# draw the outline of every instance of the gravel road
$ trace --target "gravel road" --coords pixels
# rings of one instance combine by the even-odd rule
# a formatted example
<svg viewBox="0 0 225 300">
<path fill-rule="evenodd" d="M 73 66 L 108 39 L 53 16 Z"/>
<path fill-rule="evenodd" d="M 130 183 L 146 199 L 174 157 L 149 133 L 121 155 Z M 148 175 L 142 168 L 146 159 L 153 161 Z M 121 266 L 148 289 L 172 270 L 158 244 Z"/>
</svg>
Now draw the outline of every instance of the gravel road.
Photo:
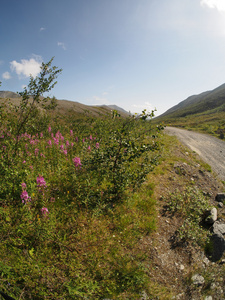
<svg viewBox="0 0 225 300">
<path fill-rule="evenodd" d="M 198 154 L 204 161 L 210 165 L 212 169 L 218 176 L 221 180 L 225 181 L 225 142 L 212 136 L 182 129 L 171 127 L 166 127 L 165 130 L 166 133 L 177 136 L 180 141 Z"/>
</svg>

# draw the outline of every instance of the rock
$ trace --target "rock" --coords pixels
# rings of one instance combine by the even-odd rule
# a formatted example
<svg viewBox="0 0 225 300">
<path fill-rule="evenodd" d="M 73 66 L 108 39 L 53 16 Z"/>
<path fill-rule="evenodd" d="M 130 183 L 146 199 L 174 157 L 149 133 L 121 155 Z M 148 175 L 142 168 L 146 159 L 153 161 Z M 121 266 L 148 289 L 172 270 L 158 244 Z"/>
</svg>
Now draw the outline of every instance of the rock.
<svg viewBox="0 0 225 300">
<path fill-rule="evenodd" d="M 185 269 L 184 265 L 181 264 L 180 266 L 180 270 L 184 270 Z"/>
<path fill-rule="evenodd" d="M 220 234 L 213 234 L 211 238 L 212 246 L 212 251 L 210 259 L 214 262 L 215 262 L 221 259 L 225 250 L 225 241 L 222 235 Z"/>
<path fill-rule="evenodd" d="M 200 286 L 204 284 L 205 281 L 203 276 L 199 275 L 200 274 L 197 274 L 193 275 L 191 279 L 194 285 Z"/>
<path fill-rule="evenodd" d="M 221 202 L 219 202 L 218 205 L 219 208 L 223 208 L 224 204 Z"/>
<path fill-rule="evenodd" d="M 225 199 L 225 193 L 218 193 L 216 196 L 216 201 L 221 202 L 223 202 Z"/>
<path fill-rule="evenodd" d="M 217 221 L 213 224 L 213 228 L 212 230 L 214 234 L 222 235 L 222 238 L 224 234 L 225 236 L 225 223 L 221 223 Z"/>
<path fill-rule="evenodd" d="M 146 292 L 144 291 L 143 290 L 140 294 L 141 297 L 140 300 L 148 300 L 149 298 Z"/>
<path fill-rule="evenodd" d="M 208 215 L 205 220 L 205 222 L 209 224 L 213 224 L 217 219 L 217 210 L 214 206 L 208 213 Z"/>
<path fill-rule="evenodd" d="M 203 299 L 206 300 L 213 300 L 212 296 L 207 296 Z"/>
</svg>

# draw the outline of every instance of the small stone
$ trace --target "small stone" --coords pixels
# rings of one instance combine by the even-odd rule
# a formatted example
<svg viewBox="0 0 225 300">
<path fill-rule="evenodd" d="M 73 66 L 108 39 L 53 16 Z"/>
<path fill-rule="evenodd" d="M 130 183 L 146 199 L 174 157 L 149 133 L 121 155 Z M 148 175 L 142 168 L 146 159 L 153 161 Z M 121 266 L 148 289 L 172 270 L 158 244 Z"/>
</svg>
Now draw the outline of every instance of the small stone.
<svg viewBox="0 0 225 300">
<path fill-rule="evenodd" d="M 203 260 L 203 262 L 206 266 L 209 265 L 210 262 L 208 258 L 206 257 L 204 257 Z"/>
<path fill-rule="evenodd" d="M 196 274 L 194 275 L 193 275 L 191 279 L 194 285 L 199 285 L 197 286 L 203 285 L 205 281 L 203 276 L 199 275 L 200 274 Z"/>
<path fill-rule="evenodd" d="M 214 206 L 210 211 L 209 214 L 205 220 L 205 222 L 209 224 L 213 224 L 217 219 L 217 210 Z"/>
<path fill-rule="evenodd" d="M 223 202 L 225 199 L 225 193 L 218 193 L 216 196 L 216 201 L 221 202 Z"/>
<path fill-rule="evenodd" d="M 212 296 L 206 296 L 204 300 L 212 300 L 213 299 Z"/>
<path fill-rule="evenodd" d="M 210 289 L 213 290 L 216 288 L 216 284 L 214 283 L 213 283 L 210 285 Z"/>
<path fill-rule="evenodd" d="M 185 267 L 183 267 L 185 266 L 181 264 L 180 266 L 180 270 L 184 270 Z"/>
<path fill-rule="evenodd" d="M 218 205 L 219 208 L 222 208 L 224 206 L 222 202 L 219 202 Z"/>
</svg>

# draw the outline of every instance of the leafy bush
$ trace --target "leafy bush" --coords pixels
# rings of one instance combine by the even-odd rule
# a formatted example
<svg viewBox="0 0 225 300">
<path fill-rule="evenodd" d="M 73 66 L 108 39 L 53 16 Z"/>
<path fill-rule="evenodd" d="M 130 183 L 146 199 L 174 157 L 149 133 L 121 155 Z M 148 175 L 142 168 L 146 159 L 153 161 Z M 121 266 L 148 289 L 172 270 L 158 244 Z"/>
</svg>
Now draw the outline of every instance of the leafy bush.
<svg viewBox="0 0 225 300">
<path fill-rule="evenodd" d="M 140 237 L 155 229 L 154 206 L 151 186 L 141 186 L 147 176 L 157 162 L 160 148 L 158 142 L 158 137 L 161 128 L 153 128 L 148 118 L 153 116 L 153 112 L 149 114 L 144 111 L 140 116 L 121 118 L 115 110 L 110 116 L 96 118 L 89 116 L 78 117 L 71 112 L 67 115 L 49 114 L 48 98 L 42 98 L 43 93 L 47 92 L 54 86 L 56 77 L 62 71 L 51 66 L 52 61 L 43 65 L 39 77 L 31 79 L 27 89 L 21 94 L 22 100 L 18 108 L 1 105 L 0 144 L 0 232 L 2 239 L 0 248 L 2 260 L 0 266 L 1 272 L 0 289 L 15 297 L 22 299 L 70 299 L 79 298 L 100 299 L 105 297 L 136 298 L 140 291 L 147 286 L 147 278 L 140 260 L 134 260 L 139 254 L 132 252 Z M 139 194 L 134 193 L 139 189 Z"/>
</svg>

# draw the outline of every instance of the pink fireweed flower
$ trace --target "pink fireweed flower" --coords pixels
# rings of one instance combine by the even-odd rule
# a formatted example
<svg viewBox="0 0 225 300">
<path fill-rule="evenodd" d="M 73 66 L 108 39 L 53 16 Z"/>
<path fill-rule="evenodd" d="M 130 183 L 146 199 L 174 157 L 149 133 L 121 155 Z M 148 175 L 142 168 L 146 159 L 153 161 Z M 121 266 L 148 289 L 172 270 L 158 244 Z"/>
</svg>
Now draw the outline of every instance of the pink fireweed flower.
<svg viewBox="0 0 225 300">
<path fill-rule="evenodd" d="M 63 150 L 64 150 L 64 145 L 62 145 L 64 144 L 60 145 L 60 149 Z"/>
<path fill-rule="evenodd" d="M 67 148 L 70 144 L 69 141 L 66 141 L 66 146 Z"/>
<path fill-rule="evenodd" d="M 91 146 L 89 145 L 87 149 L 89 151 L 91 151 Z"/>
<path fill-rule="evenodd" d="M 76 136 L 75 141 L 78 142 L 78 137 L 77 138 Z"/>
<path fill-rule="evenodd" d="M 42 213 L 45 218 L 49 213 L 48 209 L 45 207 L 44 206 L 41 210 Z"/>
<path fill-rule="evenodd" d="M 43 137 L 43 133 L 41 131 L 40 135 L 41 139 Z"/>
<path fill-rule="evenodd" d="M 50 134 L 51 130 L 51 126 L 48 127 L 48 131 Z"/>
<path fill-rule="evenodd" d="M 26 203 L 25 204 L 30 201 L 31 201 L 31 197 L 29 197 L 28 192 L 25 190 L 23 190 L 20 196 L 22 200 L 22 203 Z"/>
<path fill-rule="evenodd" d="M 70 130 L 70 135 L 73 136 L 73 130 Z"/>
<path fill-rule="evenodd" d="M 52 141 L 50 139 L 48 142 L 49 147 L 50 146 L 52 146 Z"/>
<path fill-rule="evenodd" d="M 59 143 L 59 139 L 57 138 L 53 138 L 55 146 L 56 145 L 60 144 Z"/>
<path fill-rule="evenodd" d="M 25 160 L 21 163 L 25 164 L 27 162 Z"/>
<path fill-rule="evenodd" d="M 23 182 L 21 185 L 23 190 L 27 189 L 26 188 L 26 184 Z"/>
<path fill-rule="evenodd" d="M 90 140 L 92 140 L 93 139 L 91 134 L 90 136 Z"/>
<path fill-rule="evenodd" d="M 85 142 L 85 138 L 83 138 L 82 142 L 84 143 Z"/>
<path fill-rule="evenodd" d="M 37 147 L 35 150 L 35 154 L 37 157 L 39 150 Z"/>
<path fill-rule="evenodd" d="M 81 167 L 82 166 L 81 161 L 79 157 L 76 157 L 72 159 L 73 162 L 76 168 Z"/>
<path fill-rule="evenodd" d="M 99 149 L 99 143 L 97 141 L 96 145 L 96 149 Z"/>
<path fill-rule="evenodd" d="M 71 147 L 75 146 L 74 145 L 74 143 L 71 143 Z"/>
<path fill-rule="evenodd" d="M 45 181 L 43 177 L 44 176 L 39 175 L 37 178 L 37 185 L 38 187 L 42 187 L 46 188 L 47 186 Z"/>
</svg>

